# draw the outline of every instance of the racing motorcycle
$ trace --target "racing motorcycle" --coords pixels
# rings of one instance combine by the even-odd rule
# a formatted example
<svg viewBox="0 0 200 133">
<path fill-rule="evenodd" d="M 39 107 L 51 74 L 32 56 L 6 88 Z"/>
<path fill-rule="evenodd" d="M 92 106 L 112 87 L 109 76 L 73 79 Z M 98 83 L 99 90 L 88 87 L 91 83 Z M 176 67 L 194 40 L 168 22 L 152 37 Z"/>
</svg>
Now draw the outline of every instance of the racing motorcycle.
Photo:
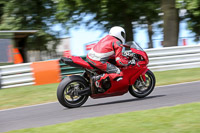
<svg viewBox="0 0 200 133">
<path fill-rule="evenodd" d="M 156 82 L 154 74 L 148 69 L 147 64 L 150 62 L 146 53 L 137 43 L 133 41 L 134 42 L 127 42 L 124 46 L 127 50 L 122 54 L 130 60 L 134 60 L 134 64 L 124 67 L 119 67 L 123 74 L 123 79 L 119 81 L 111 80 L 107 78 L 101 81 L 102 87 L 104 91 L 99 91 L 99 88 L 96 87 L 93 82 L 92 77 L 103 73 L 105 73 L 91 65 L 80 57 L 76 56 L 68 57 L 69 58 L 63 57 L 60 60 L 60 61 L 70 66 L 77 67 L 84 69 L 84 71 L 81 75 L 77 75 L 67 76 L 61 81 L 57 89 L 57 98 L 61 105 L 65 107 L 72 108 L 79 107 L 84 104 L 87 100 L 89 96 L 92 98 L 99 98 L 115 96 L 119 96 L 124 94 L 128 92 L 133 96 L 139 98 L 143 98 L 149 95 L 153 90 L 155 86 L 155 82 Z M 114 58 L 107 60 L 114 65 L 116 63 Z"/>
</svg>

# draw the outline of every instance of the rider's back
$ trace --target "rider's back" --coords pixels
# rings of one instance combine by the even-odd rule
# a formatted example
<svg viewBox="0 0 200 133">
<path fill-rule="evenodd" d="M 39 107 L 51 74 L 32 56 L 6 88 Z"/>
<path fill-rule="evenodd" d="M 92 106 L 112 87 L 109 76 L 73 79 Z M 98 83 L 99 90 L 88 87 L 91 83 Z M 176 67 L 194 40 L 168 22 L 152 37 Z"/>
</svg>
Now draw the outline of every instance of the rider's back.
<svg viewBox="0 0 200 133">
<path fill-rule="evenodd" d="M 118 41 L 115 37 L 108 35 L 107 36 L 101 39 L 92 49 L 88 54 L 89 58 L 97 61 L 107 61 L 109 58 L 110 57 L 114 55 L 115 54 L 114 49 L 114 42 Z"/>
</svg>

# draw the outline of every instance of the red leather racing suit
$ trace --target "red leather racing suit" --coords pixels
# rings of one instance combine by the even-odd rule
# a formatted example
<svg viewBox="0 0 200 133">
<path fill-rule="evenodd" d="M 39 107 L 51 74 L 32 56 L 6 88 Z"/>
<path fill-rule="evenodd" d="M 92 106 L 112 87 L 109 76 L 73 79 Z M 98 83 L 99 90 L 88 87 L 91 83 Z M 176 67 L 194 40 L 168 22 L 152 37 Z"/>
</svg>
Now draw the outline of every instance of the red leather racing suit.
<svg viewBox="0 0 200 133">
<path fill-rule="evenodd" d="M 91 50 L 87 55 L 87 59 L 90 64 L 102 70 L 107 73 L 110 78 L 113 79 L 117 78 L 118 77 L 122 77 L 123 75 L 119 68 L 114 65 L 108 62 L 108 59 L 113 56 L 115 55 L 115 59 L 116 63 L 117 66 L 127 66 L 128 64 L 128 59 L 122 55 L 122 50 L 123 46 L 119 40 L 112 36 L 108 35 L 107 36 L 103 38 L 96 44 L 94 46 Z"/>
</svg>

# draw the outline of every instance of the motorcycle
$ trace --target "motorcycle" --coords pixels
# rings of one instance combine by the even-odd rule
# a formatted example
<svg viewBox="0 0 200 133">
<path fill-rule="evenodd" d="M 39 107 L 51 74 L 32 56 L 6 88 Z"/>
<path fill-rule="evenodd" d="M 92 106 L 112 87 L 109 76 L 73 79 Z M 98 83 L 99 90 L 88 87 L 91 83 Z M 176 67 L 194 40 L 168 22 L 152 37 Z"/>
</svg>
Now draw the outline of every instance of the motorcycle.
<svg viewBox="0 0 200 133">
<path fill-rule="evenodd" d="M 154 89 L 156 80 L 154 74 L 148 69 L 147 64 L 150 62 L 146 53 L 137 43 L 133 41 L 134 42 L 127 42 L 124 46 L 127 50 L 122 54 L 130 60 L 134 60 L 136 63 L 125 67 L 120 67 L 120 70 L 124 73 L 123 79 L 119 81 L 111 80 L 107 78 L 101 82 L 104 92 L 99 92 L 98 88 L 94 84 L 92 78 L 94 75 L 98 75 L 104 73 L 100 70 L 92 66 L 87 62 L 80 57 L 76 56 L 68 57 L 69 58 L 63 57 L 60 60 L 60 61 L 70 66 L 77 67 L 84 69 L 83 75 L 74 75 L 65 77 L 60 83 L 57 89 L 57 98 L 60 104 L 64 106 L 64 107 L 73 108 L 82 106 L 87 100 L 89 96 L 94 99 L 99 98 L 115 96 L 119 96 L 124 94 L 128 92 L 133 96 L 139 98 L 143 98 L 149 95 Z M 108 60 L 110 63 L 114 64 L 116 63 L 114 57 Z"/>
</svg>

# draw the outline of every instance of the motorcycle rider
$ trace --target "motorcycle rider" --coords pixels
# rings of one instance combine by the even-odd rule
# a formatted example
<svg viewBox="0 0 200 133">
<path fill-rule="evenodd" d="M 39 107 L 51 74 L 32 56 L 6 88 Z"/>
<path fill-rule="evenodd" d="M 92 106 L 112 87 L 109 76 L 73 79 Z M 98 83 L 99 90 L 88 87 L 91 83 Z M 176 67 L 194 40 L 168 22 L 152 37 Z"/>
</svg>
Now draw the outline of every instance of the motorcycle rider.
<svg viewBox="0 0 200 133">
<path fill-rule="evenodd" d="M 101 81 L 106 79 L 108 77 L 111 79 L 109 80 L 114 80 L 119 81 L 123 79 L 123 74 L 117 66 L 126 66 L 136 63 L 132 60 L 133 61 L 128 61 L 128 59 L 122 55 L 123 44 L 125 43 L 126 35 L 125 31 L 122 27 L 118 26 L 115 26 L 111 28 L 108 35 L 103 38 L 96 44 L 93 47 L 87 55 L 87 58 L 86 58 L 90 65 L 99 69 L 105 72 L 104 74 L 96 76 L 93 76 L 93 80 L 97 88 L 98 88 L 103 91 Z M 115 55 L 116 66 L 108 62 L 108 59 Z"/>
</svg>

